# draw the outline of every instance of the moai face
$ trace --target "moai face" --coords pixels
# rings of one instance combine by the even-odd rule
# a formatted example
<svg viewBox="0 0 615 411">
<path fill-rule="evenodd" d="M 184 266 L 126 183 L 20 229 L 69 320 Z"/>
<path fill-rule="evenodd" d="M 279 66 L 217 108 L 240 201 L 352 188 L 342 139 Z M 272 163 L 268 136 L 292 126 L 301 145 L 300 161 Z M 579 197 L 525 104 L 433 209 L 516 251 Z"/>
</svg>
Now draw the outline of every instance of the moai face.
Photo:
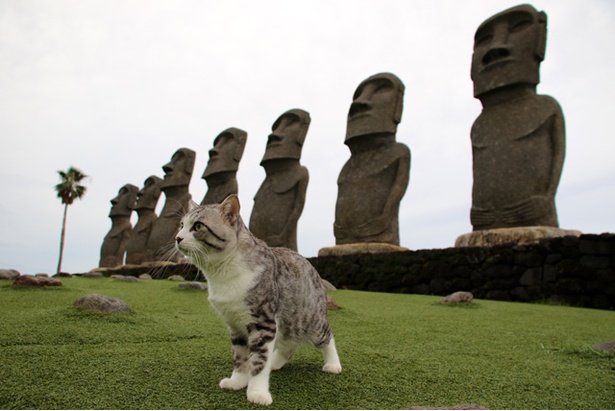
<svg viewBox="0 0 615 411">
<path fill-rule="evenodd" d="M 204 179 L 213 174 L 229 171 L 237 171 L 242 157 L 247 139 L 247 132 L 236 128 L 228 128 L 221 133 L 215 138 L 213 147 L 209 152 L 209 158 L 207 166 L 202 176 Z"/>
<path fill-rule="evenodd" d="M 539 83 L 539 66 L 544 57 L 546 42 L 546 13 L 538 12 L 530 5 L 521 5 L 506 10 L 491 17 L 481 24 L 475 33 L 474 51 L 472 59 L 471 77 L 474 82 L 474 96 L 478 97 L 482 94 L 502 87 L 517 84 L 531 84 L 535 85 Z"/>
<path fill-rule="evenodd" d="M 135 205 L 137 194 L 139 190 L 135 185 L 127 184 L 118 190 L 118 195 L 110 201 L 112 205 L 110 212 L 109 217 L 122 216 L 130 216 L 133 211 Z"/>
<path fill-rule="evenodd" d="M 195 161 L 196 153 L 192 150 L 185 148 L 183 148 L 176 151 L 172 157 L 171 161 L 162 167 L 165 173 L 161 188 L 165 188 L 167 187 L 189 185 L 193 170 Z"/>
<path fill-rule="evenodd" d="M 265 153 L 261 163 L 274 159 L 300 159 L 301 155 L 302 147 L 306 137 L 311 119 L 308 112 L 300 109 L 293 109 L 282 114 L 274 123 L 272 127 L 272 133 L 269 135 Z"/>
<path fill-rule="evenodd" d="M 159 198 L 161 193 L 161 185 L 163 180 L 156 176 L 152 175 L 145 180 L 144 185 L 142 189 L 138 191 L 136 203 L 135 210 L 146 209 L 155 209 Z"/>
<path fill-rule="evenodd" d="M 405 87 L 399 78 L 390 73 L 381 73 L 370 77 L 362 82 L 355 91 L 348 116 L 347 125 L 346 142 L 353 138 L 367 135 L 384 133 L 395 134 L 403 112 L 403 96 Z"/>
</svg>

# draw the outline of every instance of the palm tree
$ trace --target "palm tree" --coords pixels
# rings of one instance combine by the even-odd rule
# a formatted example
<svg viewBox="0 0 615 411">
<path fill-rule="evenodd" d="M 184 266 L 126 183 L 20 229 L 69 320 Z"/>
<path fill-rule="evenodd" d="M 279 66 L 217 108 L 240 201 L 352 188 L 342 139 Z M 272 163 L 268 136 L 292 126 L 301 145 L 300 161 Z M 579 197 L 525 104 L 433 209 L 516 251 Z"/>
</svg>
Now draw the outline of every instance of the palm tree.
<svg viewBox="0 0 615 411">
<path fill-rule="evenodd" d="M 64 209 L 61 235 L 59 259 L 57 270 L 58 273 L 61 272 L 61 268 L 63 255 L 63 251 L 65 238 L 66 220 L 68 206 L 72 204 L 74 200 L 82 198 L 84 196 L 87 189 L 84 185 L 78 184 L 88 176 L 76 168 L 71 166 L 67 171 L 57 171 L 61 179 L 61 182 L 55 186 L 55 188 L 57 195 L 65 206 Z"/>
</svg>

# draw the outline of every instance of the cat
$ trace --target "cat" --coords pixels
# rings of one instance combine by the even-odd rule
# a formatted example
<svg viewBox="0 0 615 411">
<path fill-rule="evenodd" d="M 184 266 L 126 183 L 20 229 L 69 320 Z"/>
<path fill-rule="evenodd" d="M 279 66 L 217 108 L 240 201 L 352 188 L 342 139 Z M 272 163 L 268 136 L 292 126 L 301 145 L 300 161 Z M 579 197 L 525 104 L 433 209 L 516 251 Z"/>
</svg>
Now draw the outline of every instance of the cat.
<svg viewBox="0 0 615 411">
<path fill-rule="evenodd" d="M 323 371 L 334 374 L 340 373 L 342 369 L 327 315 L 326 294 L 321 278 L 312 265 L 298 253 L 286 248 L 273 248 L 255 237 L 245 225 L 239 213 L 240 205 L 237 195 L 230 195 L 221 204 L 200 206 L 192 202 L 188 212 L 183 218 L 175 241 L 177 250 L 190 259 L 192 263 L 200 268 L 208 282 L 209 302 L 226 323 L 230 333 L 233 351 L 234 365 L 231 376 L 220 381 L 219 386 L 224 389 L 239 390 L 247 387 L 247 399 L 255 404 L 269 405 L 273 402 L 269 389 L 270 371 L 280 369 L 291 357 L 300 343 L 310 343 L 322 350 L 324 361 Z"/>
</svg>

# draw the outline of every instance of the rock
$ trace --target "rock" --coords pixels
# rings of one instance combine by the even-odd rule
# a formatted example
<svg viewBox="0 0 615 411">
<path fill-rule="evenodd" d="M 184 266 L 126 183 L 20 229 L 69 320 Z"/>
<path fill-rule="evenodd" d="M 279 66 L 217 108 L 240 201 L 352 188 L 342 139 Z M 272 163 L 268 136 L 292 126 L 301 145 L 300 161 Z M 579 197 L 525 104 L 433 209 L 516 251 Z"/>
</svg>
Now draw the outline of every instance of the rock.
<svg viewBox="0 0 615 411">
<path fill-rule="evenodd" d="M 62 284 L 60 280 L 50 278 L 46 277 L 39 277 L 41 278 L 36 278 L 40 285 L 45 287 L 50 286 L 56 287 L 58 286 L 62 286 Z"/>
<path fill-rule="evenodd" d="M 355 243 L 351 244 L 346 244 L 329 247 L 321 248 L 318 253 L 318 257 L 339 256 L 357 254 L 374 254 L 409 251 L 407 248 L 387 243 Z"/>
<path fill-rule="evenodd" d="M 110 278 L 116 279 L 121 281 L 132 282 L 138 282 L 139 280 L 139 279 L 133 276 L 128 276 L 116 274 L 111 276 Z"/>
<path fill-rule="evenodd" d="M 59 272 L 54 275 L 54 277 L 59 277 L 68 278 L 72 277 L 72 274 L 64 272 Z"/>
<path fill-rule="evenodd" d="M 98 294 L 89 294 L 76 300 L 73 305 L 74 306 L 80 309 L 94 311 L 104 313 L 115 313 L 130 312 L 131 310 L 127 303 L 121 300 L 115 298 L 103 296 Z"/>
<path fill-rule="evenodd" d="M 185 278 L 179 275 L 173 275 L 169 277 L 168 276 L 168 280 L 173 281 L 185 281 Z"/>
<path fill-rule="evenodd" d="M 203 283 L 194 281 L 192 282 L 183 282 L 178 284 L 179 288 L 195 289 L 202 290 L 207 290 L 207 286 Z"/>
<path fill-rule="evenodd" d="M 411 410 L 487 410 L 489 409 L 477 404 L 460 404 L 450 407 L 433 407 L 413 406 L 407 409 Z"/>
<path fill-rule="evenodd" d="M 103 272 L 97 271 L 91 271 L 86 273 L 85 273 L 81 276 L 88 278 L 99 278 L 104 277 L 104 276 Z"/>
<path fill-rule="evenodd" d="M 142 280 L 150 280 L 152 279 L 151 275 L 147 274 L 140 274 L 138 278 Z"/>
<path fill-rule="evenodd" d="M 473 294 L 470 292 L 459 291 L 451 294 L 445 297 L 441 300 L 441 303 L 453 304 L 466 303 L 471 303 L 473 300 Z"/>
<path fill-rule="evenodd" d="M 176 265 L 177 265 L 177 263 L 169 261 L 160 261 L 156 260 L 156 261 L 143 262 L 143 263 L 139 265 L 139 267 L 144 268 L 153 268 L 168 267 L 172 267 Z"/>
<path fill-rule="evenodd" d="M 21 274 L 19 271 L 12 269 L 0 269 L 0 280 L 14 280 L 18 278 Z"/>
<path fill-rule="evenodd" d="M 32 276 L 28 275 L 21 275 L 14 281 L 13 286 L 30 286 L 41 287 L 43 286 L 39 281 L 38 279 Z"/>
<path fill-rule="evenodd" d="M 62 286 L 61 281 L 47 277 L 36 277 L 29 275 L 23 275 L 18 277 L 13 284 L 15 286 L 24 286 L 43 287 L 47 287 Z"/>
<path fill-rule="evenodd" d="M 339 308 L 337 304 L 331 296 L 327 295 L 327 310 L 336 310 Z"/>
<path fill-rule="evenodd" d="M 34 277 L 41 278 L 48 278 L 50 277 L 49 274 L 45 273 L 38 273 L 34 275 L 36 276 Z"/>
<path fill-rule="evenodd" d="M 337 290 L 335 286 L 334 286 L 328 281 L 324 279 L 321 279 L 322 282 L 325 287 L 325 290 L 330 291 L 335 291 Z"/>
<path fill-rule="evenodd" d="M 615 341 L 609 341 L 599 344 L 593 345 L 592 348 L 593 349 L 597 351 L 615 351 Z"/>
<path fill-rule="evenodd" d="M 535 226 L 533 227 L 500 228 L 487 230 L 479 230 L 459 236 L 455 242 L 455 247 L 487 247 L 505 244 L 525 244 L 538 243 L 541 239 L 570 236 L 579 237 L 582 233 L 577 230 L 566 230 L 555 227 L 541 226 Z"/>
</svg>

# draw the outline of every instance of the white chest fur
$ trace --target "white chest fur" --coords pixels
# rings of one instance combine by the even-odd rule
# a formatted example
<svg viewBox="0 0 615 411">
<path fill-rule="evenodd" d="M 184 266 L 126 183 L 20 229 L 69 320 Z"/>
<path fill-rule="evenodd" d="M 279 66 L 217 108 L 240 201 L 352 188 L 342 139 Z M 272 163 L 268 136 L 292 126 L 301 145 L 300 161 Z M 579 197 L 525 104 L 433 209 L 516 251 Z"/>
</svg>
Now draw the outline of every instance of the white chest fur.
<svg viewBox="0 0 615 411">
<path fill-rule="evenodd" d="M 246 295 L 253 286 L 255 274 L 243 264 L 230 264 L 229 266 L 214 273 L 207 274 L 209 296 L 208 300 L 221 317 L 224 319 L 228 326 L 238 332 L 245 333 L 246 326 L 252 322 L 251 312 L 246 303 Z"/>
</svg>

